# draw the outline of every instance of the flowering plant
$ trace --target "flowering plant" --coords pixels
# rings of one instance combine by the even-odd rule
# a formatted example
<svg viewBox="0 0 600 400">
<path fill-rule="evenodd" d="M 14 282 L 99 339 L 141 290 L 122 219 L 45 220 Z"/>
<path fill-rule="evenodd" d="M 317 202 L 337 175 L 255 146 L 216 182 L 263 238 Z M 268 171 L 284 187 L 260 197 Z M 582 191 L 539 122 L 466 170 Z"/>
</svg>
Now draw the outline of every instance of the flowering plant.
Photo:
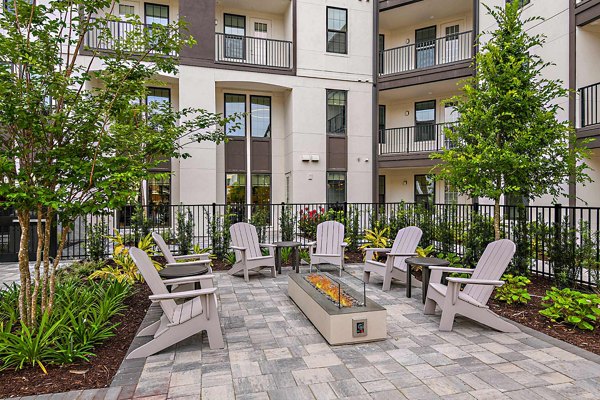
<svg viewBox="0 0 600 400">
<path fill-rule="evenodd" d="M 317 209 L 310 209 L 309 207 L 305 207 L 304 209 L 299 212 L 300 216 L 298 226 L 300 231 L 304 237 L 310 240 L 315 240 L 316 238 L 317 225 L 326 220 L 326 213 L 324 207 L 320 207 Z"/>
</svg>

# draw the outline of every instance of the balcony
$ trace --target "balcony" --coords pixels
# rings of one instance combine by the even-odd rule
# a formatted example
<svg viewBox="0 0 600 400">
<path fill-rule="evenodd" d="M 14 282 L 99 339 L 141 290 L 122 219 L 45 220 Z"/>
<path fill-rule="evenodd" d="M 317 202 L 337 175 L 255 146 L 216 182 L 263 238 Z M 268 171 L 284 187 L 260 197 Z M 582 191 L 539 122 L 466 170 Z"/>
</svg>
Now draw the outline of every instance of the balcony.
<svg viewBox="0 0 600 400">
<path fill-rule="evenodd" d="M 282 69 L 291 69 L 293 65 L 292 54 L 292 42 L 283 40 L 269 39 L 247 36 L 227 34 L 215 32 L 215 61 L 219 63 L 237 64 Z"/>
<path fill-rule="evenodd" d="M 584 128 L 600 124 L 598 97 L 598 92 L 600 87 L 600 83 L 596 83 L 579 89 L 580 103 L 580 127 Z"/>
<path fill-rule="evenodd" d="M 439 123 L 437 124 L 425 124 L 421 125 L 381 130 L 379 136 L 379 156 L 400 155 L 406 155 L 416 153 L 427 153 L 439 151 L 452 145 L 445 136 L 445 128 L 451 128 L 456 123 Z"/>
<path fill-rule="evenodd" d="M 459 33 L 432 40 L 385 50 L 380 53 L 380 61 L 379 72 L 380 76 L 387 76 L 427 68 L 454 63 L 471 59 L 473 55 L 473 35 L 471 30 L 466 32 Z"/>
<path fill-rule="evenodd" d="M 97 51 L 113 51 L 118 48 L 123 49 L 126 44 L 127 36 L 137 31 L 143 30 L 143 34 L 150 38 L 149 43 L 152 43 L 151 38 L 153 30 L 166 29 L 163 25 L 158 24 L 140 25 L 125 21 L 105 21 L 107 26 L 93 26 L 90 30 L 86 32 L 85 39 L 85 47 Z M 127 48 L 127 50 L 137 53 L 144 53 L 148 50 L 142 45 L 136 48 Z M 158 50 L 156 51 L 150 51 L 149 53 L 155 55 L 165 54 Z M 177 54 L 171 53 L 171 57 Z M 92 18 L 92 22 L 96 21 Z M 160 48 L 160 45 L 155 46 Z"/>
</svg>

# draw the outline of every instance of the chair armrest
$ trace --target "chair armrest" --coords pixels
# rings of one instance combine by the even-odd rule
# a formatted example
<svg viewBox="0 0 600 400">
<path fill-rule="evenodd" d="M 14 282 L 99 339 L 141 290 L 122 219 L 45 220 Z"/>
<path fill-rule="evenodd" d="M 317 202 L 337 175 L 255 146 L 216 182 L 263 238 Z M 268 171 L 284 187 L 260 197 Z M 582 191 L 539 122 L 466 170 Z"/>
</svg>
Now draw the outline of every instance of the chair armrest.
<svg viewBox="0 0 600 400">
<path fill-rule="evenodd" d="M 259 246 L 262 247 L 269 247 L 273 248 L 278 247 L 274 244 L 269 244 L 263 243 L 259 243 Z"/>
<path fill-rule="evenodd" d="M 157 302 L 162 300 L 181 299 L 192 298 L 204 295 L 208 295 L 216 293 L 217 288 L 210 288 L 208 289 L 204 289 L 189 291 L 182 292 L 168 293 L 156 295 L 150 295 L 149 298 L 152 302 Z"/>
<path fill-rule="evenodd" d="M 187 283 L 198 282 L 202 280 L 209 279 L 211 279 L 215 276 L 211 274 L 205 274 L 203 275 L 198 275 L 186 277 L 168 279 L 162 280 L 163 283 L 168 284 L 178 284 Z"/>
<path fill-rule="evenodd" d="M 478 279 L 466 278 L 452 277 L 448 277 L 446 281 L 459 284 L 468 284 L 487 285 L 498 286 L 498 287 L 502 286 L 506 282 L 502 281 L 494 280 Z"/>
<path fill-rule="evenodd" d="M 305 244 L 308 246 L 314 246 L 318 243 L 315 241 L 313 241 Z"/>
<path fill-rule="evenodd" d="M 199 259 L 207 258 L 209 257 L 209 253 L 201 253 L 203 254 L 198 254 L 182 255 L 174 256 L 174 259 L 177 260 L 183 260 L 201 258 Z"/>
<path fill-rule="evenodd" d="M 368 252 L 389 253 L 393 249 L 389 248 L 365 248 L 365 251 Z"/>
<path fill-rule="evenodd" d="M 471 274 L 475 271 L 474 269 L 460 268 L 453 267 L 433 266 L 428 266 L 429 270 L 434 271 L 448 272 L 455 273 L 464 273 Z"/>
<path fill-rule="evenodd" d="M 206 259 L 208 260 L 200 260 L 183 262 L 169 263 L 165 264 L 165 267 L 169 267 L 188 266 L 200 264 L 207 264 L 211 263 L 211 260 Z"/>
<path fill-rule="evenodd" d="M 344 242 L 342 242 L 341 247 L 347 247 L 348 245 L 348 243 Z"/>
<path fill-rule="evenodd" d="M 417 255 L 416 253 L 389 253 L 386 255 L 393 257 L 413 257 Z"/>
<path fill-rule="evenodd" d="M 230 246 L 230 247 L 232 250 L 245 251 L 248 249 L 244 247 L 234 246 Z"/>
</svg>

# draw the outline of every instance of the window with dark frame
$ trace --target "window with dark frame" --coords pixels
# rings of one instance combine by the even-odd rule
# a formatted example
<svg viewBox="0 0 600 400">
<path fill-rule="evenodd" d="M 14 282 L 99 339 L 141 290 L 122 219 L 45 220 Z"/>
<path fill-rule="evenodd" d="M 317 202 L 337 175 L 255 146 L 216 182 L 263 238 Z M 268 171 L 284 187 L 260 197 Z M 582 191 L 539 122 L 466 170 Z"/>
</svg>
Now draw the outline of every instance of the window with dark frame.
<svg viewBox="0 0 600 400">
<path fill-rule="evenodd" d="M 434 66 L 436 62 L 436 26 L 429 27 L 423 28 L 415 31 L 415 47 L 416 55 L 415 60 L 417 69 Z"/>
<path fill-rule="evenodd" d="M 344 203 L 346 200 L 346 172 L 327 172 L 327 187 L 326 200 L 328 204 Z"/>
<path fill-rule="evenodd" d="M 414 138 L 415 142 L 430 141 L 435 139 L 436 103 L 434 99 L 429 101 L 417 102 L 415 104 L 415 136 Z"/>
<path fill-rule="evenodd" d="M 435 182 L 433 178 L 429 175 L 414 175 L 414 202 L 418 204 L 435 204 Z"/>
<path fill-rule="evenodd" d="M 379 175 L 378 178 L 378 196 L 379 204 L 385 204 L 386 202 L 386 176 L 384 175 Z"/>
<path fill-rule="evenodd" d="M 385 35 L 381 34 L 379 34 L 378 38 L 378 42 L 379 62 L 379 73 L 382 74 L 384 73 L 384 60 L 385 40 Z"/>
<path fill-rule="evenodd" d="M 347 9 L 332 7 L 327 7 L 327 52 L 332 53 L 347 54 L 347 48 L 348 42 L 347 33 L 348 13 Z"/>
<path fill-rule="evenodd" d="M 386 106 L 384 105 L 379 105 L 378 126 L 379 140 L 379 144 L 385 144 L 386 142 Z"/>
<path fill-rule="evenodd" d="M 347 115 L 346 111 L 347 101 L 347 92 L 342 90 L 331 90 L 327 89 L 327 108 L 326 112 L 327 124 L 327 133 L 336 134 L 346 134 L 346 122 Z"/>
<path fill-rule="evenodd" d="M 171 189 L 171 180 L 170 176 L 158 176 L 158 172 L 154 172 L 149 178 L 147 184 L 148 198 L 148 217 L 155 225 L 160 226 L 168 225 L 170 222 L 170 211 Z"/>
<path fill-rule="evenodd" d="M 530 0 L 518 0 L 519 2 L 519 8 L 522 8 L 527 5 L 532 1 Z M 512 2 L 516 0 L 506 0 L 505 3 L 507 4 Z"/>
<path fill-rule="evenodd" d="M 169 24 L 169 6 L 165 5 L 156 4 L 148 3 L 144 3 L 145 17 L 145 24 L 148 25 L 156 24 L 165 26 Z"/>
<path fill-rule="evenodd" d="M 250 96 L 250 110 L 251 114 L 250 121 L 250 129 L 252 137 L 269 138 L 271 135 L 271 97 L 267 96 Z"/>
<path fill-rule="evenodd" d="M 239 94 L 224 94 L 224 113 L 225 117 L 230 117 L 234 114 L 238 113 L 242 114 L 246 114 L 246 96 Z M 246 122 L 245 117 L 243 117 L 235 121 L 228 122 L 225 127 L 227 136 L 238 137 L 245 137 L 246 133 Z M 236 129 L 236 124 L 240 125 Z"/>
<path fill-rule="evenodd" d="M 225 57 L 233 59 L 245 59 L 245 53 L 246 17 L 241 15 L 228 14 L 224 14 L 224 35 L 225 44 L 224 42 Z"/>
</svg>

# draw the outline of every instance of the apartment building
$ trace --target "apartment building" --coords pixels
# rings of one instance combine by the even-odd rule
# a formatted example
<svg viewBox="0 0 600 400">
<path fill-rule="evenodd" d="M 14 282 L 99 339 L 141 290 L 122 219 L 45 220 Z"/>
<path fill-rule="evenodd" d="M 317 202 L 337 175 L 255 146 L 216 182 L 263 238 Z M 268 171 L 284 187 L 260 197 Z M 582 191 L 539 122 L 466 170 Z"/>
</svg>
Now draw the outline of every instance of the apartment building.
<svg viewBox="0 0 600 400">
<path fill-rule="evenodd" d="M 386 0 L 379 2 L 379 54 L 378 87 L 379 91 L 378 190 L 380 201 L 420 201 L 427 199 L 437 202 L 467 201 L 442 182 L 435 183 L 426 176 L 436 162 L 428 157 L 432 152 L 440 150 L 445 143 L 443 128 L 452 125 L 458 118 L 451 104 L 442 102 L 459 93 L 461 81 L 474 73 L 471 62 L 475 49 L 473 45 L 478 34 L 494 30 L 496 25 L 484 6 L 503 6 L 507 0 Z M 600 118 L 598 114 L 598 91 L 600 79 L 600 0 L 520 0 L 524 17 L 541 16 L 546 20 L 533 22 L 528 28 L 530 34 L 545 34 L 547 42 L 546 46 L 536 50 L 543 59 L 555 64 L 545 70 L 547 79 L 561 79 L 574 96 L 557 100 L 563 109 L 557 117 L 562 120 L 569 120 L 576 129 L 578 138 L 600 138 Z M 580 198 L 570 204 L 600 206 L 598 183 L 564 189 Z M 587 145 L 592 148 L 592 156 L 587 162 L 592 169 L 589 173 L 594 181 L 600 183 L 600 139 Z M 549 205 L 553 199 L 541 198 L 536 203 Z M 569 199 L 563 199 L 563 203 L 568 204 Z"/>
<path fill-rule="evenodd" d="M 199 44 L 182 50 L 178 75 L 157 77 L 162 84 L 150 89 L 150 101 L 168 101 L 176 108 L 194 107 L 225 114 L 248 113 L 240 128 L 230 132 L 229 141 L 223 144 L 203 143 L 192 145 L 186 149 L 192 158 L 184 160 L 172 160 L 160 169 L 173 172 L 169 180 L 150 180 L 146 187 L 148 203 L 152 205 L 169 204 L 316 202 L 370 202 L 372 198 L 373 150 L 374 58 L 373 35 L 376 7 L 374 0 L 155 0 L 151 2 L 123 0 L 113 12 L 120 16 L 119 29 L 126 33 L 128 15 L 137 14 L 148 24 L 165 24 L 180 17 L 187 22 L 189 31 Z M 86 45 L 93 48 L 107 45 L 94 41 L 93 31 Z"/>
</svg>

